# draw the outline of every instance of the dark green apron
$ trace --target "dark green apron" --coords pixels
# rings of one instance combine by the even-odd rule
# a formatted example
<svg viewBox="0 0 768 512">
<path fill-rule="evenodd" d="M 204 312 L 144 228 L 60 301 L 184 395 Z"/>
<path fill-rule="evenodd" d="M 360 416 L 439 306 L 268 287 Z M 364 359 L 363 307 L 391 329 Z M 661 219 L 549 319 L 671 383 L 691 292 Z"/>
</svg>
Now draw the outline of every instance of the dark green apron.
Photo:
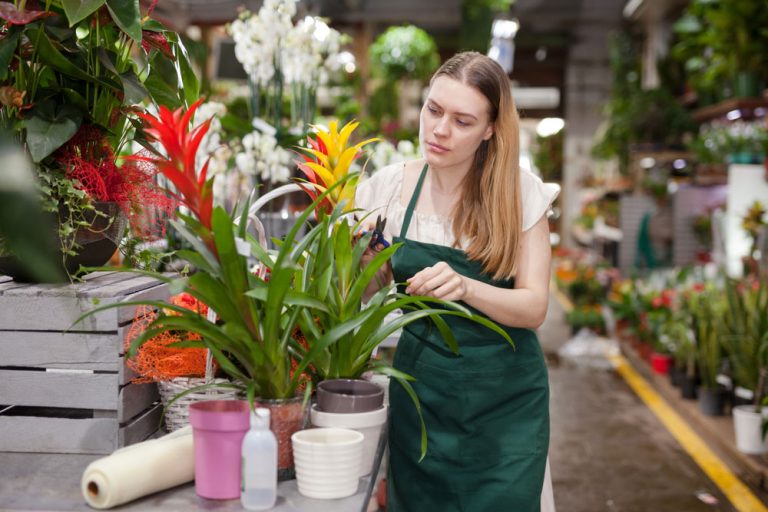
<svg viewBox="0 0 768 512">
<path fill-rule="evenodd" d="M 420 423 L 414 405 L 402 386 L 394 380 L 390 386 L 391 421 L 390 430 L 390 469 L 387 512 L 411 511 L 416 512 L 539 512 L 549 439 L 549 393 L 547 371 L 536 334 L 528 329 L 504 327 L 516 344 L 515 350 L 499 335 L 477 324 L 455 317 L 445 317 L 459 344 L 461 354 L 455 355 L 448 349 L 436 328 L 427 321 L 411 323 L 401 334 L 394 360 L 394 367 L 417 378 L 413 386 L 420 400 L 428 437 L 428 452 L 420 463 Z M 403 243 L 391 260 L 395 281 L 402 283 L 419 271 L 443 260 L 460 274 L 497 286 L 512 287 L 513 281 L 492 281 L 478 262 L 470 261 L 462 250 L 407 239 L 406 235 L 427 169 L 425 165 L 407 209 L 400 236 L 394 240 Z"/>
</svg>

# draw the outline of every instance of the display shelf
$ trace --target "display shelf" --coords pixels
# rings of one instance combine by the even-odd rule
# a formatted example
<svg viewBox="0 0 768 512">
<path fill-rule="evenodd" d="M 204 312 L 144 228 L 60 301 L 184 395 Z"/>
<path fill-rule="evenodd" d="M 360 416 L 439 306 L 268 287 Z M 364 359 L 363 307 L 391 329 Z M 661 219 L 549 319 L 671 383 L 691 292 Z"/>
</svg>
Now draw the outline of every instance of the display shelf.
<svg viewBox="0 0 768 512">
<path fill-rule="evenodd" d="M 768 111 L 768 98 L 732 98 L 710 105 L 696 109 L 692 113 L 693 119 L 699 123 L 705 123 L 720 118 L 727 118 L 728 113 L 734 111 L 738 110 L 740 114 L 739 118 L 744 119 L 752 119 L 756 117 L 764 117 Z"/>
</svg>

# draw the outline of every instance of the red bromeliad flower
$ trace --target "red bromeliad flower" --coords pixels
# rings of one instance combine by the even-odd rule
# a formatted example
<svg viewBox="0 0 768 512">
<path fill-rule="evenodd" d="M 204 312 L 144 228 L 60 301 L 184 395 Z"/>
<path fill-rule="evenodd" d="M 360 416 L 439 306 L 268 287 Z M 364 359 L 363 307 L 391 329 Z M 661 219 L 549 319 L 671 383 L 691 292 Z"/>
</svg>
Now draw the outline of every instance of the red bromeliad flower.
<svg viewBox="0 0 768 512">
<path fill-rule="evenodd" d="M 161 105 L 158 117 L 143 113 L 137 114 L 144 120 L 148 127 L 145 132 L 160 143 L 166 151 L 167 157 L 136 155 L 126 158 L 130 160 L 146 162 L 156 166 L 163 175 L 172 182 L 177 192 L 168 191 L 171 195 L 192 212 L 209 232 L 205 240 L 206 244 L 213 250 L 213 240 L 210 236 L 213 206 L 213 178 L 207 180 L 208 160 L 197 174 L 195 167 L 195 157 L 202 140 L 210 127 L 210 119 L 190 129 L 189 125 L 196 109 L 203 101 L 202 97 L 185 112 L 180 108 L 172 112 Z"/>
</svg>

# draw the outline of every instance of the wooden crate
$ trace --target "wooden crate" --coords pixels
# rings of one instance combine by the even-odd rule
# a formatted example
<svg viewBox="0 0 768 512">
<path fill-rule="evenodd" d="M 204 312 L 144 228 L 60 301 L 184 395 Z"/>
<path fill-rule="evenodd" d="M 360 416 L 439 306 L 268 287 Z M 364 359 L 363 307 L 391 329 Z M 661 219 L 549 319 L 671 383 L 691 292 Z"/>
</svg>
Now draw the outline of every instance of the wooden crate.
<svg viewBox="0 0 768 512">
<path fill-rule="evenodd" d="M 127 273 L 99 272 L 86 275 L 84 282 L 70 285 L 22 284 L 0 275 L 0 451 L 102 454 L 145 439 L 158 429 L 162 409 L 155 384 L 133 384 L 129 381 L 136 375 L 124 365 L 122 342 L 135 313 L 135 307 L 129 306 L 107 310 L 92 316 L 77 325 L 72 324 L 81 314 L 103 304 L 141 299 L 164 299 L 168 297 L 167 286 L 154 279 Z"/>
</svg>

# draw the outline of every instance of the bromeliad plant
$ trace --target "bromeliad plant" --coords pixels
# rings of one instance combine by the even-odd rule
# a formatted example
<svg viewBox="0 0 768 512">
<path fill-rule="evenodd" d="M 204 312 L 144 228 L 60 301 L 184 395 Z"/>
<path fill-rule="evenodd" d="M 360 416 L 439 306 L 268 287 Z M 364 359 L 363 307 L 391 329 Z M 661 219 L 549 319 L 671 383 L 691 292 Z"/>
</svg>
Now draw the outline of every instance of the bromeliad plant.
<svg viewBox="0 0 768 512">
<path fill-rule="evenodd" d="M 174 292 L 184 292 L 215 309 L 217 321 L 211 321 L 186 308 L 150 300 L 119 305 L 148 305 L 177 314 L 160 314 L 132 344 L 129 355 L 150 338 L 169 331 L 184 331 L 200 334 L 201 340 L 178 343 L 179 347 L 207 348 L 235 387 L 243 390 L 250 400 L 292 398 L 304 381 L 304 372 L 313 373 L 315 378 L 336 375 L 356 376 L 368 367 L 391 375 L 402 382 L 418 406 L 418 400 L 407 380 L 408 376 L 370 361 L 371 351 L 390 334 L 410 322 L 426 318 L 432 319 L 450 347 L 457 351 L 457 342 L 440 317 L 444 314 L 466 317 L 492 330 L 512 344 L 506 332 L 492 322 L 476 316 L 457 304 L 425 297 L 411 297 L 384 290 L 375 295 L 367 308 L 361 303 L 364 290 L 397 248 L 382 251 L 366 268 L 360 266 L 363 251 L 373 235 L 369 233 L 355 241 L 354 230 L 342 217 L 345 205 L 339 204 L 327 215 L 319 206 L 355 176 L 344 176 L 317 196 L 311 207 L 302 214 L 274 252 L 269 252 L 246 232 L 248 204 L 235 216 L 212 204 L 211 183 L 204 165 L 198 174 L 194 156 L 208 127 L 207 122 L 190 130 L 188 124 L 199 101 L 185 113 L 181 108 L 173 113 L 161 106 L 159 116 L 143 115 L 147 133 L 161 143 L 168 157 L 132 157 L 155 166 L 177 187 L 177 198 L 190 209 L 191 215 L 181 215 L 171 223 L 192 248 L 176 253 L 198 270 L 187 277 L 173 278 L 157 273 L 132 270 L 168 283 Z M 301 240 L 296 237 L 315 208 L 321 213 L 317 223 Z M 383 325 L 385 314 L 399 307 L 408 310 L 398 321 Z M 294 336 L 296 327 L 300 327 L 307 341 L 304 347 Z M 93 309 L 87 316 L 118 305 L 112 304 Z M 422 424 L 422 449 L 426 451 L 426 432 Z M 254 260 L 259 271 L 253 272 Z"/>
</svg>

